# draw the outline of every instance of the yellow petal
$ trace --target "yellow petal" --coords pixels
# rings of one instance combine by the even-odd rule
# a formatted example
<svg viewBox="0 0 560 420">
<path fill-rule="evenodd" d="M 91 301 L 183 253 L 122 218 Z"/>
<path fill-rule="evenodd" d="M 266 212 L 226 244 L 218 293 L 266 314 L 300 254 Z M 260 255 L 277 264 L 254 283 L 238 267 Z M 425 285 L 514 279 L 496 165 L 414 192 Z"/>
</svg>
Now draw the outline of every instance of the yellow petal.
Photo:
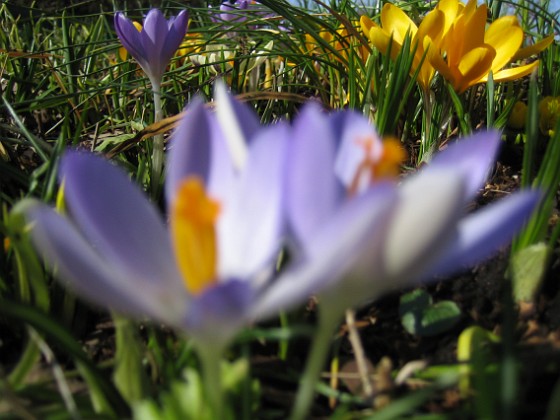
<svg viewBox="0 0 560 420">
<path fill-rule="evenodd" d="M 537 42 L 530 46 L 519 49 L 512 59 L 512 61 L 522 60 L 527 58 L 533 55 L 535 55 L 541 52 L 549 46 L 554 40 L 554 35 L 550 35 L 545 38 L 538 42 Z"/>
<path fill-rule="evenodd" d="M 464 16 L 469 17 L 471 16 L 476 12 L 477 8 L 477 0 L 469 0 L 467 4 L 463 9 L 461 12 L 461 14 L 466 15 Z"/>
<path fill-rule="evenodd" d="M 518 79 L 532 73 L 534 69 L 539 65 L 539 61 L 537 60 L 529 64 L 517 67 L 510 68 L 496 72 L 493 76 L 494 81 L 497 82 L 510 81 Z M 482 82 L 486 82 L 488 77 L 486 76 L 479 81 Z"/>
<path fill-rule="evenodd" d="M 383 7 L 381 14 L 381 21 L 383 29 L 387 31 L 388 33 L 393 34 L 393 38 L 397 43 L 401 44 L 403 43 L 407 33 L 410 32 L 410 35 L 413 39 L 416 34 L 418 28 L 410 18 L 399 8 L 387 2 Z"/>
<path fill-rule="evenodd" d="M 464 32 L 458 36 L 463 36 L 464 45 L 463 48 L 463 54 L 465 54 L 473 49 L 481 47 L 485 42 L 484 38 L 485 34 L 487 15 L 487 6 L 484 4 L 476 8 L 464 21 Z M 450 48 L 454 48 L 452 44 Z"/>
<path fill-rule="evenodd" d="M 377 25 L 366 15 L 362 15 L 360 18 L 360 26 L 362 30 L 366 37 L 369 37 L 369 33 L 371 29 L 372 28 Z"/>
<path fill-rule="evenodd" d="M 455 88 L 458 93 L 462 93 L 469 87 L 479 82 L 484 75 L 487 75 L 491 68 L 492 62 L 496 54 L 495 50 L 489 46 L 482 46 L 469 51 L 461 60 L 458 69 L 462 76 L 462 80 L 459 80 Z"/>
<path fill-rule="evenodd" d="M 432 66 L 441 74 L 441 76 L 454 86 L 455 86 L 459 75 L 457 71 L 453 71 L 440 54 L 436 52 L 436 54 L 429 49 L 427 53 L 427 58 Z"/>
<path fill-rule="evenodd" d="M 490 45 L 495 49 L 497 54 L 493 62 L 492 67 L 493 72 L 496 73 L 509 62 L 518 50 L 522 43 L 523 37 L 523 32 L 522 28 L 514 24 L 514 25 L 501 24 L 499 21 L 504 20 L 501 18 L 494 22 L 499 24 L 493 27 L 494 23 L 490 26 L 485 37 L 485 42 Z"/>
<path fill-rule="evenodd" d="M 427 52 L 417 77 L 417 80 L 420 84 L 424 90 L 427 90 L 435 73 L 435 70 L 429 59 L 429 51 L 432 50 L 439 56 L 439 52 L 436 43 L 432 42 L 429 37 L 424 37 L 424 44 L 423 51 Z M 413 65 L 413 69 L 411 69 L 411 73 L 418 67 L 418 63 L 414 59 Z M 423 57 L 419 57 L 419 61 L 420 59 Z"/>
<path fill-rule="evenodd" d="M 456 18 L 460 10 L 459 5 L 460 3 L 456 0 L 442 0 L 437 4 L 436 9 L 440 11 L 444 14 L 444 20 L 445 22 L 443 30 L 443 36 L 449 30 L 453 22 Z"/>
<path fill-rule="evenodd" d="M 119 47 L 118 52 L 119 57 L 121 60 L 122 61 L 126 61 L 128 54 L 127 50 L 123 47 Z"/>
<path fill-rule="evenodd" d="M 443 35 L 444 26 L 445 22 L 445 17 L 444 13 L 436 9 L 434 9 L 425 16 L 418 28 L 416 37 L 419 41 L 420 39 L 419 48 L 422 47 L 422 54 L 423 52 L 423 40 L 425 37 L 429 37 L 432 43 L 440 44 L 439 43 Z"/>
<path fill-rule="evenodd" d="M 505 33 L 512 27 L 520 27 L 517 17 L 509 15 L 499 18 L 490 24 L 485 34 L 484 41 L 489 44 L 493 45 L 494 42 L 498 42 L 500 37 Z"/>
<path fill-rule="evenodd" d="M 370 31 L 369 38 L 374 47 L 378 49 L 382 54 L 386 54 L 388 49 L 389 44 L 391 39 L 391 35 L 387 33 L 384 29 L 377 27 L 373 27 Z M 402 44 L 397 43 L 393 38 L 393 42 L 391 46 L 391 58 L 394 59 L 396 58 L 402 48 Z"/>
</svg>

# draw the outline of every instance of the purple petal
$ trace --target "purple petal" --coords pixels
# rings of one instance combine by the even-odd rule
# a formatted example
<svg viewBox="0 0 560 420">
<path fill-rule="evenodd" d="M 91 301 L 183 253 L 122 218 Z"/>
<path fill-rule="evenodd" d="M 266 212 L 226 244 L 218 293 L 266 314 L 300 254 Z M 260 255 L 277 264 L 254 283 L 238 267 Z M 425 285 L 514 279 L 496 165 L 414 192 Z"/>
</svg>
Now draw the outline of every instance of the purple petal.
<svg viewBox="0 0 560 420">
<path fill-rule="evenodd" d="M 125 17 L 122 12 L 118 12 L 115 14 L 114 21 L 115 29 L 119 38 L 121 43 L 132 56 L 144 69 L 147 65 L 147 55 L 142 44 L 140 32 L 137 30 L 132 21 Z"/>
<path fill-rule="evenodd" d="M 109 307 L 117 311 L 140 317 L 151 315 L 168 322 L 180 317 L 183 310 L 185 294 L 172 288 L 160 288 L 156 282 L 152 285 L 139 285 L 136 278 L 124 275 L 121 270 L 102 258 L 85 238 L 81 236 L 72 224 L 49 207 L 41 204 L 32 204 L 24 211 L 32 227 L 31 232 L 32 240 L 45 261 L 60 279 L 68 283 L 78 294 L 102 307 Z"/>
<path fill-rule="evenodd" d="M 500 144 L 500 133 L 492 130 L 479 132 L 468 137 L 460 139 L 441 152 L 435 155 L 433 159 L 425 170 L 427 171 L 433 168 L 453 168 L 457 171 L 463 171 L 467 179 L 465 194 L 465 202 L 470 201 L 484 185 L 486 179 L 495 161 Z"/>
<path fill-rule="evenodd" d="M 168 32 L 167 21 L 159 9 L 151 9 L 148 13 L 144 21 L 141 36 L 142 44 L 147 56 L 148 65 L 153 76 L 159 82 L 172 55 L 166 56 L 164 54 L 168 49 L 165 44 Z M 179 46 L 177 45 L 175 49 Z"/>
<path fill-rule="evenodd" d="M 248 320 L 248 312 L 254 300 L 254 293 L 249 283 L 234 279 L 230 279 L 225 282 L 209 288 L 193 300 L 184 322 L 186 328 L 195 340 L 206 344 L 225 345 Z"/>
<path fill-rule="evenodd" d="M 375 270 L 381 262 L 387 226 L 391 223 L 392 214 L 396 205 L 396 190 L 392 184 L 380 184 L 361 195 L 344 203 L 333 217 L 310 242 L 302 259 L 282 273 L 266 291 L 264 291 L 253 308 L 253 315 L 256 319 L 271 316 L 282 310 L 287 310 L 301 304 L 313 294 L 334 294 L 338 296 L 339 303 L 344 309 L 378 294 L 380 289 L 392 287 L 384 282 L 375 282 Z"/>
<path fill-rule="evenodd" d="M 212 133 L 210 127 L 210 117 L 201 98 L 196 97 L 186 109 L 179 125 L 172 135 L 170 152 L 169 152 L 165 187 L 166 191 L 167 207 L 170 209 L 180 183 L 190 176 L 198 176 L 206 185 L 208 181 L 211 168 L 212 142 Z"/>
<path fill-rule="evenodd" d="M 308 104 L 294 123 L 287 170 L 287 206 L 288 216 L 291 228 L 298 239 L 303 243 L 321 227 L 332 215 L 344 199 L 344 189 L 334 172 L 334 164 L 337 151 L 336 139 L 332 134 L 327 117 L 322 115 L 318 105 Z"/>
<path fill-rule="evenodd" d="M 65 197 L 74 220 L 91 243 L 107 261 L 125 271 L 129 276 L 137 278 L 138 284 L 154 282 L 167 285 L 182 284 L 181 278 L 178 273 L 168 234 L 159 213 L 140 190 L 128 178 L 125 173 L 104 159 L 89 153 L 69 152 L 62 158 L 61 175 L 65 184 Z"/>
<path fill-rule="evenodd" d="M 169 62 L 184 40 L 187 31 L 189 14 L 186 10 L 182 10 L 176 17 L 169 20 L 167 37 L 166 38 L 162 52 L 161 51 L 162 60 Z"/>
<path fill-rule="evenodd" d="M 359 144 L 369 139 L 372 139 L 379 144 L 379 150 L 373 151 L 381 154 L 381 140 L 370 122 L 360 114 L 353 112 L 345 112 L 343 117 L 339 117 L 338 123 L 341 130 L 341 143 L 335 166 L 335 172 L 345 186 L 349 189 L 352 184 L 356 175 L 359 166 L 364 161 L 365 155 L 364 147 Z"/>
<path fill-rule="evenodd" d="M 274 258 L 279 250 L 280 238 L 284 235 L 283 182 L 285 152 L 289 130 L 283 123 L 261 130 L 252 143 L 246 167 L 240 177 L 238 185 L 231 192 L 227 200 L 223 205 L 218 227 L 220 271 L 221 275 L 243 278 L 254 275 L 257 270 L 261 269 Z"/>
<path fill-rule="evenodd" d="M 463 212 L 464 180 L 462 174 L 452 169 L 446 170 L 435 170 L 425 171 L 409 178 L 399 187 L 399 204 L 393 216 L 384 250 L 383 265 L 376 268 L 388 278 L 403 285 L 407 285 L 417 277 L 415 273 L 422 272 L 426 267 L 430 267 L 440 256 L 445 250 L 455 233 L 456 225 Z"/>
<path fill-rule="evenodd" d="M 487 206 L 462 220 L 459 225 L 456 239 L 448 248 L 435 267 L 430 272 L 439 275 L 447 275 L 459 270 L 479 263 L 491 256 L 510 242 L 514 235 L 518 233 L 538 204 L 543 195 L 537 191 L 522 191 Z"/>
</svg>

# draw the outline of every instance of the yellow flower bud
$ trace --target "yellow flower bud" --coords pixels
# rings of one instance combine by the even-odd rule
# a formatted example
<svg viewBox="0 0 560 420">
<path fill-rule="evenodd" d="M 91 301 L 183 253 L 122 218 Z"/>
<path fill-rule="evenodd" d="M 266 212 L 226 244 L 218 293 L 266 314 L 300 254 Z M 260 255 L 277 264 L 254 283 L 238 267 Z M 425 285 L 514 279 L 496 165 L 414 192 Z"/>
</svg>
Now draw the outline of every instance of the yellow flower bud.
<svg viewBox="0 0 560 420">
<path fill-rule="evenodd" d="M 508 119 L 507 125 L 511 128 L 518 130 L 522 129 L 525 127 L 527 111 L 527 105 L 521 101 L 517 101 L 514 105 Z"/>
<path fill-rule="evenodd" d="M 542 99 L 539 103 L 538 107 L 539 117 L 539 127 L 541 132 L 546 135 L 552 135 L 557 122 L 560 115 L 560 97 L 555 97 L 547 96 Z"/>
</svg>

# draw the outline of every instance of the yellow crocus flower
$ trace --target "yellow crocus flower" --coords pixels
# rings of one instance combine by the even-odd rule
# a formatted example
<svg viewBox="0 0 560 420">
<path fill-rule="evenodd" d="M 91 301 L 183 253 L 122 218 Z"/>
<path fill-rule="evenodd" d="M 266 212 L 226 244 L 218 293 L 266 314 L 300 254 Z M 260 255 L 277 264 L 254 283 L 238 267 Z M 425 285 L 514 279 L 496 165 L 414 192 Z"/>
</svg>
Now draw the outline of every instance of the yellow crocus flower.
<svg viewBox="0 0 560 420">
<path fill-rule="evenodd" d="M 350 33 L 345 25 L 341 23 L 336 31 L 338 36 L 334 38 L 334 47 L 347 61 L 350 55 L 348 50 L 351 49 L 356 53 L 364 64 L 369 56 L 369 48 L 365 45 L 351 33 Z M 352 21 L 352 25 L 357 29 L 358 24 Z"/>
<path fill-rule="evenodd" d="M 398 55 L 408 34 L 411 38 L 411 49 L 415 48 L 411 73 L 413 73 L 420 67 L 417 81 L 426 92 L 429 88 L 430 83 L 435 73 L 435 69 L 428 60 L 423 58 L 429 49 L 439 51 L 439 45 L 446 31 L 446 27 L 450 27 L 452 17 L 447 9 L 451 9 L 452 3 L 458 4 L 456 0 L 442 0 L 442 8 L 437 7 L 426 15 L 418 27 L 400 8 L 388 3 L 383 6 L 381 14 L 381 26 L 376 25 L 370 18 L 365 15 L 361 17 L 360 22 L 363 31 L 375 47 L 385 55 L 387 51 L 392 38 L 391 51 L 391 58 L 395 59 Z"/>
<path fill-rule="evenodd" d="M 181 64 L 183 64 L 186 57 L 192 54 L 197 54 L 202 52 L 205 46 L 205 42 L 204 38 L 201 33 L 195 32 L 185 34 L 184 40 L 177 51 L 176 56 L 181 58 L 180 59 Z"/>
<path fill-rule="evenodd" d="M 431 64 L 453 87 L 458 93 L 462 93 L 473 85 L 486 82 L 491 71 L 494 81 L 498 82 L 518 79 L 532 72 L 534 68 L 538 65 L 538 61 L 518 67 L 503 69 L 506 65 L 514 60 L 518 52 L 522 55 L 536 53 L 547 47 L 553 41 L 547 39 L 524 50 L 520 48 L 523 42 L 524 33 L 515 16 L 505 16 L 497 19 L 486 28 L 487 6 L 483 5 L 477 6 L 476 0 L 470 0 L 466 6 L 460 10 L 444 37 L 440 51 L 430 49 L 429 60 Z"/>
</svg>

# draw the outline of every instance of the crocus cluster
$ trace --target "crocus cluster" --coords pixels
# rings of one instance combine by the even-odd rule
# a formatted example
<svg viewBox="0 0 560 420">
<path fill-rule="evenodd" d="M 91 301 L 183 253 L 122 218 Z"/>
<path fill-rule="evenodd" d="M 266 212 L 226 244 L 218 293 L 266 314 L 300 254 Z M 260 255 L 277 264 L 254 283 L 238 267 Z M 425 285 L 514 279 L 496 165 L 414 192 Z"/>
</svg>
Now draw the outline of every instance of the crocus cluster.
<svg viewBox="0 0 560 420">
<path fill-rule="evenodd" d="M 455 91 L 461 93 L 473 85 L 487 81 L 488 76 L 491 71 L 495 82 L 506 81 L 518 79 L 532 72 L 538 64 L 538 61 L 515 67 L 503 68 L 512 62 L 523 59 L 540 52 L 553 42 L 553 35 L 531 46 L 522 48 L 524 33 L 515 16 L 504 16 L 497 19 L 487 27 L 486 22 L 488 10 L 486 4 L 478 5 L 476 0 L 471 0 L 465 5 L 457 0 L 441 0 L 433 10 L 426 15 L 418 26 L 399 8 L 389 3 L 384 5 L 381 15 L 381 26 L 377 26 L 366 15 L 361 18 L 362 29 L 373 45 L 383 53 L 387 52 L 391 40 L 391 54 L 394 58 L 402 48 L 404 40 L 407 35 L 411 37 L 411 48 L 415 48 L 412 73 L 419 67 L 418 81 L 423 89 L 427 90 L 436 70 L 453 86 Z"/>
<path fill-rule="evenodd" d="M 60 181 L 64 180 L 69 218 L 36 201 L 27 207 L 34 243 L 58 276 L 91 301 L 137 317 L 149 316 L 189 333 L 198 344 L 225 346 L 241 326 L 304 302 L 312 293 L 340 296 L 332 301 L 342 310 L 389 291 L 479 262 L 508 242 L 534 208 L 539 195 L 531 191 L 520 192 L 472 214 L 466 214 L 466 206 L 481 186 L 493 162 L 499 142 L 498 132 L 483 132 L 452 145 L 435 157 L 426 168 L 400 182 L 394 176 L 402 157 L 398 144 L 382 142 L 366 119 L 350 110 L 327 115 L 314 104 L 307 105 L 291 127 L 285 122 L 261 127 L 255 114 L 245 105 L 234 100 L 222 87 L 217 90 L 217 112 L 210 112 L 199 99 L 192 102 L 173 136 L 166 179 L 167 217 L 164 221 L 156 208 L 120 168 L 100 157 L 86 152 L 68 151 L 61 162 Z M 296 244 L 291 264 L 279 273 L 275 271 L 277 256 L 286 243 Z"/>
</svg>

